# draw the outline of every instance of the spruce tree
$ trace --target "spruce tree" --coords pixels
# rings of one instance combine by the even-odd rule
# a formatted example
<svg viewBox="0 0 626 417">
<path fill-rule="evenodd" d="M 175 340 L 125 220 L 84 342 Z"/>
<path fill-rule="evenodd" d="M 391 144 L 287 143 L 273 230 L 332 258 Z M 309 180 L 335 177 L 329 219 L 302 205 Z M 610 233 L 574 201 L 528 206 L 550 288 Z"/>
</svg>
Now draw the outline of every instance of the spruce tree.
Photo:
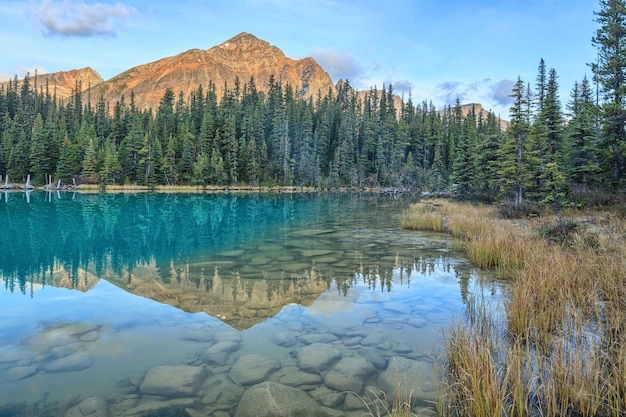
<svg viewBox="0 0 626 417">
<path fill-rule="evenodd" d="M 594 75 L 594 80 L 600 85 L 603 99 L 601 110 L 602 126 L 601 147 L 604 151 L 603 160 L 607 162 L 604 166 L 605 176 L 615 186 L 619 185 L 624 186 L 623 182 L 626 175 L 626 35 L 626 2 L 622 0 L 600 0 L 600 11 L 596 13 L 598 22 L 600 26 L 592 40 L 592 44 L 598 49 L 597 62 L 590 64 Z"/>
<path fill-rule="evenodd" d="M 476 164 L 477 158 L 476 152 L 477 142 L 477 136 L 476 121 L 473 109 L 466 117 L 462 125 L 462 130 L 458 139 L 452 168 L 451 181 L 455 187 L 455 195 L 458 199 L 467 201 L 475 198 L 476 174 L 477 168 Z"/>
<path fill-rule="evenodd" d="M 122 167 L 119 162 L 117 153 L 113 143 L 113 138 L 109 138 L 104 144 L 103 153 L 103 162 L 100 173 L 100 179 L 103 184 L 115 184 L 121 176 Z"/>
<path fill-rule="evenodd" d="M 74 178 L 80 171 L 81 161 L 79 152 L 76 145 L 74 144 L 66 137 L 62 142 L 59 161 L 56 172 L 56 177 L 66 183 L 71 183 Z"/>
<path fill-rule="evenodd" d="M 571 119 L 567 127 L 567 146 L 568 150 L 567 157 L 567 172 L 569 180 L 575 188 L 579 188 L 582 192 L 587 193 L 589 185 L 596 183 L 600 169 L 596 144 L 597 136 L 597 130 L 595 124 L 595 117 L 596 111 L 588 79 L 585 77 L 580 85 L 576 82 L 571 94 L 571 101 L 569 105 Z"/>
<path fill-rule="evenodd" d="M 559 226 L 563 225 L 561 217 L 561 209 L 566 202 L 566 198 L 569 192 L 569 188 L 566 180 L 565 171 L 565 153 L 563 131 L 563 119 L 558 92 L 558 87 L 556 70 L 550 69 L 543 109 L 541 116 L 542 122 L 545 123 L 547 131 L 545 152 L 543 156 L 545 163 L 545 180 L 546 192 L 542 202 L 551 204 L 557 215 L 559 222 Z"/>
<path fill-rule="evenodd" d="M 88 140 L 87 146 L 85 149 L 85 153 L 82 164 L 82 177 L 84 182 L 91 184 L 95 184 L 99 182 L 99 178 L 98 173 L 95 141 L 98 140 L 94 137 L 90 137 Z"/>
<path fill-rule="evenodd" d="M 50 166 L 48 166 L 46 141 L 44 127 L 44 123 L 41 114 L 37 114 L 34 121 L 31 140 L 30 157 L 30 171 L 33 177 L 32 180 L 34 184 L 43 184 L 45 181 L 45 175 L 50 175 L 53 173 Z"/>
<path fill-rule="evenodd" d="M 512 96 L 514 100 L 510 110 L 511 121 L 504 138 L 498 151 L 498 168 L 500 197 L 506 200 L 511 198 L 515 207 L 520 207 L 524 202 L 524 191 L 529 182 L 529 172 L 527 162 L 528 136 L 529 132 L 528 113 L 529 105 L 526 100 L 528 96 L 523 81 L 519 77 L 514 87 Z"/>
</svg>

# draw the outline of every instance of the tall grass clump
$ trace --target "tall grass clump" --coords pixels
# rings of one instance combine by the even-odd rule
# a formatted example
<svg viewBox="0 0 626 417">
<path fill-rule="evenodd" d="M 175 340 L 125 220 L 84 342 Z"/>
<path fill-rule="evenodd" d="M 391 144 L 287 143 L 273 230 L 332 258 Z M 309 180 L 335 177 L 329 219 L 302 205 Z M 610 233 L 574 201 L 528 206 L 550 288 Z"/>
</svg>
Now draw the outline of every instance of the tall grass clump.
<svg viewBox="0 0 626 417">
<path fill-rule="evenodd" d="M 439 202 L 429 208 L 431 217 L 437 212 L 448 221 L 447 232 L 462 240 L 469 257 L 478 266 L 494 270 L 509 283 L 503 302 L 497 306 L 504 311 L 499 314 L 483 305 L 487 299 L 474 299 L 466 305 L 468 320 L 453 327 L 447 340 L 438 410 L 441 415 L 464 416 L 626 416 L 626 223 L 623 211 L 583 212 L 569 210 L 563 224 L 549 218 L 506 219 L 489 207 Z M 461 232 L 453 232 L 455 225 L 460 225 Z"/>
<path fill-rule="evenodd" d="M 400 382 L 394 396 L 390 401 L 383 392 L 379 394 L 370 388 L 366 389 L 365 397 L 362 397 L 355 394 L 365 406 L 367 413 L 361 415 L 367 417 L 414 417 L 419 415 L 414 413 L 413 403 L 410 395 L 404 398 L 401 393 L 403 390 Z"/>
<path fill-rule="evenodd" d="M 420 204 L 411 206 L 401 219 L 401 227 L 405 229 L 414 230 L 432 231 L 437 232 L 447 232 L 447 219 L 445 209 L 438 203 L 432 204 Z"/>
</svg>

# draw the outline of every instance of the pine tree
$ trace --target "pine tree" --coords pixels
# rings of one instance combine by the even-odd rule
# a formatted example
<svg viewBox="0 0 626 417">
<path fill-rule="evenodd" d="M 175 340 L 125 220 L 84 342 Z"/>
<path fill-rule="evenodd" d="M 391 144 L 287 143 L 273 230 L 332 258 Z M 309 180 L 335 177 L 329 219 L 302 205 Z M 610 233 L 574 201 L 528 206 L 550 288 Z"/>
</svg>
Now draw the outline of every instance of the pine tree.
<svg viewBox="0 0 626 417">
<path fill-rule="evenodd" d="M 143 145 L 145 130 L 141 115 L 136 112 L 132 116 L 128 133 L 121 142 L 118 151 L 118 158 L 123 170 L 124 176 L 126 177 L 132 182 L 136 181 L 138 177 L 139 156 L 138 154 Z"/>
<path fill-rule="evenodd" d="M 77 146 L 74 144 L 66 137 L 62 143 L 59 161 L 56 172 L 56 177 L 67 183 L 72 181 L 75 176 L 80 172 L 81 161 Z"/>
<path fill-rule="evenodd" d="M 41 114 L 38 113 L 34 121 L 31 140 L 30 157 L 30 171 L 33 177 L 32 179 L 34 184 L 43 184 L 45 181 L 45 176 L 52 173 L 51 168 L 48 164 L 47 156 L 47 146 L 44 129 L 44 123 Z"/>
<path fill-rule="evenodd" d="M 194 160 L 192 146 L 192 136 L 185 132 L 182 143 L 182 152 L 180 161 L 178 165 L 178 171 L 183 181 L 186 182 L 190 179 L 193 169 Z"/>
<path fill-rule="evenodd" d="M 549 75 L 544 103 L 544 107 L 541 116 L 542 121 L 547 127 L 546 148 L 543 156 L 545 163 L 545 172 L 546 192 L 542 202 L 545 204 L 551 204 L 556 212 L 560 226 L 563 226 L 561 215 L 561 209 L 566 202 L 566 197 L 569 192 L 569 188 L 566 181 L 565 170 L 565 154 L 563 132 L 563 120 L 558 92 L 558 87 L 556 71 L 551 68 Z"/>
<path fill-rule="evenodd" d="M 497 194 L 497 182 L 498 178 L 497 171 L 497 154 L 501 140 L 501 129 L 498 121 L 493 113 L 488 113 L 486 123 L 481 126 L 478 133 L 479 138 L 478 142 L 476 182 L 478 186 L 478 190 L 481 199 L 491 202 Z"/>
<path fill-rule="evenodd" d="M 519 77 L 514 87 L 512 96 L 514 100 L 510 110 L 511 121 L 509 127 L 498 151 L 498 168 L 500 195 L 504 199 L 512 198 L 513 202 L 516 207 L 520 207 L 524 201 L 524 188 L 528 185 L 529 177 L 526 155 L 528 135 L 529 131 L 527 93 L 525 90 L 523 81 Z"/>
<path fill-rule="evenodd" d="M 117 153 L 114 146 L 112 137 L 105 142 L 103 150 L 103 162 L 101 170 L 99 174 L 102 184 L 115 184 L 117 180 L 121 177 L 122 168 L 119 162 Z"/>
<path fill-rule="evenodd" d="M 543 112 L 544 106 L 544 101 L 546 97 L 547 91 L 547 79 L 545 62 L 542 57 L 539 63 L 537 81 L 536 86 L 537 94 L 536 92 L 537 104 L 537 110 L 540 115 Z"/>
<path fill-rule="evenodd" d="M 85 149 L 85 153 L 82 164 L 82 177 L 84 182 L 91 184 L 95 184 L 99 182 L 99 178 L 98 173 L 95 141 L 95 137 L 89 137 L 88 140 L 87 146 Z"/>
<path fill-rule="evenodd" d="M 20 179 L 25 180 L 29 172 L 30 166 L 30 145 L 27 139 L 27 135 L 24 131 L 24 127 L 23 123 L 14 123 L 10 132 L 11 142 L 7 163 L 7 172 L 11 178 Z M 15 118 L 19 120 L 19 114 Z"/>
<path fill-rule="evenodd" d="M 607 162 L 604 167 L 605 175 L 613 185 L 623 184 L 626 174 L 626 30 L 626 2 L 622 0 L 600 0 L 600 10 L 597 14 L 597 22 L 601 25 L 591 42 L 598 50 L 597 62 L 591 64 L 595 80 L 601 88 L 603 99 L 601 116 L 602 120 L 602 142 L 601 147 L 604 151 L 603 160 Z"/>
<path fill-rule="evenodd" d="M 147 133 L 144 136 L 143 147 L 138 151 L 139 165 L 141 168 L 141 175 L 140 179 L 143 184 L 151 186 L 162 183 L 162 177 L 160 168 L 162 165 L 162 161 L 163 155 L 160 141 L 154 136 Z"/>
<path fill-rule="evenodd" d="M 197 156 L 196 160 L 193 164 L 192 184 L 199 185 L 205 186 L 207 183 L 210 173 L 210 162 L 208 157 L 203 152 Z"/>
<path fill-rule="evenodd" d="M 455 158 L 452 168 L 451 180 L 454 184 L 456 189 L 455 196 L 461 200 L 470 200 L 475 197 L 477 160 L 476 150 L 477 146 L 477 136 L 476 121 L 473 109 L 465 118 L 462 127 L 462 131 L 457 142 L 457 147 L 455 151 Z"/>
<path fill-rule="evenodd" d="M 588 79 L 585 77 L 580 85 L 575 83 L 571 96 L 572 100 L 569 105 L 571 119 L 567 128 L 568 151 L 567 156 L 567 168 L 568 178 L 574 187 L 580 187 L 583 192 L 587 192 L 589 185 L 596 182 L 600 169 L 596 145 L 597 133 L 595 122 L 595 107 Z"/>
</svg>

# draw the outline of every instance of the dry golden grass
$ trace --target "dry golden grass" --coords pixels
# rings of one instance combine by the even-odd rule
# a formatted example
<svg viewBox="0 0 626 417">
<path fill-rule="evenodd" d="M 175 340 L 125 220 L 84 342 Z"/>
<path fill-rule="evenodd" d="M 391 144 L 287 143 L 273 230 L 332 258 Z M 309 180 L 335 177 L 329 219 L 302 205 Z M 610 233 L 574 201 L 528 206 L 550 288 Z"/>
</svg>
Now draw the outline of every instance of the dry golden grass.
<svg viewBox="0 0 626 417">
<path fill-rule="evenodd" d="M 447 340 L 446 351 L 447 374 L 443 377 L 440 414 L 462 416 L 626 416 L 626 226 L 623 211 L 584 213 L 569 211 L 568 227 L 560 229 L 552 218 L 514 222 L 498 219 L 492 208 L 438 201 L 407 212 L 402 225 L 444 224 L 443 230 L 462 240 L 469 257 L 477 266 L 493 269 L 510 283 L 504 307 L 504 331 L 498 331 L 495 323 L 499 317 L 479 302 L 468 303 L 470 321 L 454 328 Z M 417 221 L 412 216 L 423 217 Z"/>
</svg>

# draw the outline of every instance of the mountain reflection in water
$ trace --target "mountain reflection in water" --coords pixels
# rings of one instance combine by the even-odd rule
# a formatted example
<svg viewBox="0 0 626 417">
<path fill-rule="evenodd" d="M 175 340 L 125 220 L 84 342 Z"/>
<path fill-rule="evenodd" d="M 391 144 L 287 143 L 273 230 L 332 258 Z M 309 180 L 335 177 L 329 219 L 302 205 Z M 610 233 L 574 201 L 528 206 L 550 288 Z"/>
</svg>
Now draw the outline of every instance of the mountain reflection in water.
<svg viewBox="0 0 626 417">
<path fill-rule="evenodd" d="M 390 291 L 393 268 L 407 268 L 407 280 L 414 263 L 420 269 L 432 268 L 432 264 L 415 251 L 420 242 L 410 235 L 405 236 L 415 241 L 407 247 L 396 234 L 377 229 L 382 217 L 389 226 L 384 206 L 367 213 L 373 223 L 368 223 L 360 211 L 365 205 L 394 204 L 392 200 L 382 197 L 286 195 L 259 196 L 254 195 L 64 194 L 60 196 L 38 193 L 26 200 L 21 193 L 6 196 L 5 204 L 1 205 L 0 236 L 0 275 L 9 291 L 30 292 L 33 283 L 88 291 L 102 278 L 132 293 L 174 306 L 188 312 L 205 312 L 239 329 L 246 328 L 274 315 L 285 305 L 292 303 L 309 305 L 333 284 L 344 294 L 358 280 L 368 283 L 373 289 Z M 432 250 L 435 242 L 430 239 L 420 243 Z"/>
<path fill-rule="evenodd" d="M 17 401 L 48 401 L 66 409 L 94 396 L 107 403 L 112 415 L 143 416 L 146 410 L 184 405 L 192 412 L 206 414 L 218 410 L 233 416 L 239 402 L 260 380 L 303 390 L 319 404 L 350 414 L 358 411 L 358 403 L 344 394 L 349 389 L 363 396 L 370 385 L 388 390 L 396 386 L 396 365 L 401 363 L 419 386 L 418 400 L 425 406 L 433 402 L 432 363 L 442 330 L 476 288 L 477 271 L 450 250 L 447 236 L 400 230 L 398 217 L 411 201 L 375 195 L 347 194 L 294 195 L 248 195 L 68 194 L 54 195 L 13 193 L 0 200 L 0 282 L 6 289 L 0 291 L 0 338 L 0 387 L 4 395 L 0 412 L 24 406 Z M 185 388 L 166 386 L 157 377 L 165 371 L 194 382 Z M 244 372 L 248 362 L 268 366 L 262 379 Z"/>
</svg>

